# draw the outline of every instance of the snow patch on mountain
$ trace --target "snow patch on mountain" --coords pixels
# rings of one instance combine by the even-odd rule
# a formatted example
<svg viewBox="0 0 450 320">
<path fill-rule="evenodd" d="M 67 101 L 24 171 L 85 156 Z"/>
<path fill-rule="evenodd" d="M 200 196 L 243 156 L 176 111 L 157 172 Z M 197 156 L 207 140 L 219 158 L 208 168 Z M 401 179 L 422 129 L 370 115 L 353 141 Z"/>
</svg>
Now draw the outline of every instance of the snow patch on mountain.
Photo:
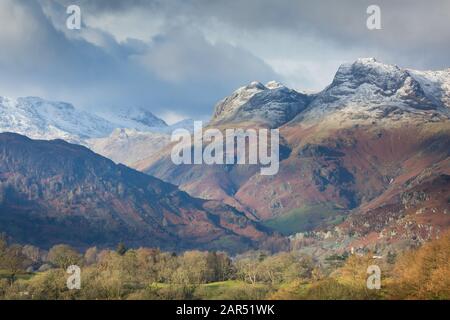
<svg viewBox="0 0 450 320">
<path fill-rule="evenodd" d="M 100 137 L 108 135 L 114 128 L 112 124 L 104 119 L 86 112 L 75 109 L 71 104 L 63 102 L 54 102 L 35 97 L 30 97 L 14 99 L 5 97 L 0 97 L 0 132 L 13 132 L 25 135 L 31 138 L 48 140 L 55 139 L 63 139 L 72 142 L 80 143 L 84 139 L 95 137 Z"/>
<path fill-rule="evenodd" d="M 113 123 L 116 128 L 122 128 L 135 129 L 141 131 L 157 131 L 165 128 L 169 126 L 161 119 L 157 117 L 149 111 L 142 108 L 121 108 L 121 109 L 108 112 L 102 112 L 96 113 L 101 117 L 106 119 L 110 122 Z"/>
<path fill-rule="evenodd" d="M 267 89 L 262 83 L 255 81 L 248 85 L 239 88 L 235 91 L 229 96 L 218 102 L 215 108 L 213 119 L 214 122 L 224 119 L 233 115 L 239 108 L 250 100 L 254 95 Z"/>
<path fill-rule="evenodd" d="M 135 129 L 117 128 L 107 137 L 87 140 L 87 146 L 94 151 L 118 163 L 121 163 L 129 166 L 143 159 L 151 156 L 155 154 L 170 143 L 170 135 L 166 133 L 150 132 L 139 131 Z"/>
<path fill-rule="evenodd" d="M 186 119 L 169 126 L 155 127 L 145 128 L 149 131 L 141 131 L 134 128 L 116 128 L 109 136 L 100 138 L 90 139 L 86 140 L 86 145 L 94 151 L 116 162 L 130 166 L 144 159 L 154 156 L 170 143 L 172 132 L 177 129 L 185 129 L 192 133 L 194 129 L 194 120 L 190 119 Z"/>
<path fill-rule="evenodd" d="M 161 129 L 160 133 L 161 132 L 170 133 L 177 129 L 185 129 L 192 133 L 194 130 L 194 120 L 192 119 L 186 119 L 175 123 L 165 128 Z"/>
<path fill-rule="evenodd" d="M 450 68 L 444 70 L 432 71 L 421 71 L 408 69 L 409 74 L 417 81 L 419 82 L 422 88 L 426 95 L 432 99 L 434 99 L 437 103 L 441 102 L 445 108 L 450 108 Z"/>
</svg>

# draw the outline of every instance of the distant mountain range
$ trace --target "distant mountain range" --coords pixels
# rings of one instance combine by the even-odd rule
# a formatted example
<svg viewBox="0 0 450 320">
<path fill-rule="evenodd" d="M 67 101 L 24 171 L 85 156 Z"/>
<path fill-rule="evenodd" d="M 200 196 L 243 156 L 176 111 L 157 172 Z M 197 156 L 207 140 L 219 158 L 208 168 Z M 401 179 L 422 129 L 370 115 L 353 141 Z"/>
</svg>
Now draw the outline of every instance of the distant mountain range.
<svg viewBox="0 0 450 320">
<path fill-rule="evenodd" d="M 0 131 L 5 132 L 13 132 L 25 135 L 31 138 L 40 139 L 63 139 L 68 141 L 80 143 L 86 139 L 103 137 L 111 133 L 115 127 L 115 125 L 104 119 L 93 114 L 76 109 L 73 105 L 63 102 L 54 102 L 35 97 L 30 97 L 14 99 L 4 97 L 0 97 Z"/>
<path fill-rule="evenodd" d="M 0 132 L 12 132 L 21 134 L 31 138 L 48 140 L 55 139 L 63 139 L 69 142 L 85 145 L 97 152 L 117 162 L 129 165 L 142 159 L 151 156 L 170 141 L 170 133 L 176 128 L 184 128 L 193 131 L 193 121 L 188 119 L 179 122 L 169 126 L 161 119 L 157 117 L 150 112 L 141 108 L 124 108 L 107 112 L 93 113 L 80 110 L 68 103 L 49 101 L 35 97 L 30 97 L 14 99 L 4 97 L 0 97 Z M 152 146 L 147 148 L 143 145 Z"/>
<path fill-rule="evenodd" d="M 99 226 L 111 226 L 111 238 L 102 240 L 106 244 L 121 236 L 133 241 L 165 245 L 184 242 L 191 247 L 247 247 L 269 240 L 282 246 L 283 241 L 270 233 L 273 229 L 291 237 L 291 239 L 303 239 L 304 235 L 320 240 L 314 250 L 335 250 L 356 246 L 386 248 L 387 251 L 392 246 L 414 245 L 440 235 L 440 232 L 450 227 L 450 69 L 440 71 L 417 71 L 380 63 L 371 57 L 340 66 L 331 84 L 318 94 L 304 94 L 273 81 L 263 85 L 257 81 L 242 87 L 217 103 L 208 126 L 224 130 L 226 128 L 276 128 L 280 130 L 280 172 L 274 176 L 260 176 L 258 165 L 175 165 L 170 160 L 171 143 L 169 134 L 175 127 L 186 127 L 191 130 L 192 121 L 170 126 L 147 111 L 125 109 L 107 117 L 78 111 L 71 104 L 48 102 L 38 98 L 0 99 L 0 131 L 11 131 L 34 138 L 51 139 L 57 138 L 79 143 L 118 163 L 123 163 L 171 184 L 144 175 L 123 166 L 119 166 L 81 147 L 55 142 L 33 141 L 13 135 L 3 135 L 2 158 L 7 169 L 0 170 L 4 199 L 9 199 L 9 190 L 16 190 L 19 200 L 12 204 L 8 202 L 8 210 L 14 209 L 26 217 L 30 212 L 39 212 L 38 217 L 48 211 L 52 219 L 62 214 L 64 222 L 78 220 L 76 230 L 82 230 L 86 224 L 95 235 L 95 230 L 104 230 L 91 239 L 94 243 L 105 230 Z M 45 171 L 25 160 L 32 157 L 34 162 L 41 158 L 51 162 L 44 152 L 34 159 L 37 146 L 45 146 L 49 154 L 72 150 L 60 164 L 73 162 L 75 169 L 68 167 L 49 168 L 48 176 L 40 177 Z M 91 170 L 94 173 L 75 184 L 64 183 L 64 196 L 46 197 L 51 179 L 79 179 L 80 172 Z M 35 207 L 28 208 L 24 200 L 33 190 L 41 190 Z M 34 152 L 11 154 L 8 143 L 22 144 Z M 11 222 L 5 219 L 3 226 L 11 225 L 19 238 L 21 225 L 26 219 Z M 146 195 L 147 187 L 134 181 L 135 178 L 145 184 L 157 184 L 160 189 Z M 95 162 L 95 170 L 83 160 L 77 166 L 78 152 Z M 125 199 L 115 188 L 123 184 L 130 197 Z M 78 194 L 77 207 L 67 198 L 67 194 Z M 139 236 L 133 238 L 129 230 L 137 228 Z M 178 191 L 174 184 L 198 200 Z M 172 209 L 164 214 L 163 203 Z M 34 225 L 47 225 L 49 229 L 55 222 Z M 231 219 L 228 223 L 222 220 L 225 215 Z M 168 201 L 167 194 L 177 194 Z M 75 212 L 83 212 L 81 220 Z M 109 189 L 103 190 L 106 181 Z"/>
<path fill-rule="evenodd" d="M 14 99 L 0 96 L 0 131 L 20 133 L 31 138 L 48 140 L 55 139 L 62 139 L 73 142 L 82 143 L 91 138 L 101 138 L 109 136 L 116 129 L 129 129 L 144 132 L 170 133 L 174 128 L 185 127 L 191 129 L 191 121 L 185 120 L 170 126 L 147 110 L 140 108 L 124 108 L 107 112 L 92 113 L 75 108 L 72 104 L 45 100 L 37 97 L 29 97 Z"/>
</svg>

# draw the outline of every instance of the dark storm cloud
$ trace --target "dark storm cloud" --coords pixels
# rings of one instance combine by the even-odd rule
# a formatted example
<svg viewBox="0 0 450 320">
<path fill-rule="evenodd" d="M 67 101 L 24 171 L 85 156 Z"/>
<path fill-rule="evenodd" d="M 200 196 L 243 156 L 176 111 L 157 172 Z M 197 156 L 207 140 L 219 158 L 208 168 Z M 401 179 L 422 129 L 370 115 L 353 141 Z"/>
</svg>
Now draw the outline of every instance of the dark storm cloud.
<svg viewBox="0 0 450 320">
<path fill-rule="evenodd" d="M 45 97 L 68 100 L 86 107 L 106 108 L 127 105 L 140 105 L 160 114 L 169 110 L 189 116 L 209 115 L 213 104 L 236 88 L 253 80 L 279 80 L 297 88 L 320 89 L 330 81 L 339 64 L 363 56 L 375 56 L 381 61 L 421 69 L 435 69 L 449 67 L 450 37 L 450 1 L 442 0 L 421 1 L 417 0 L 343 0 L 339 1 L 251 0 L 59 0 L 16 1 L 2 0 L 0 4 L 0 18 L 2 22 L 0 40 L 3 45 L 0 51 L 0 95 L 17 94 L 37 94 Z M 70 4 L 79 4 L 82 10 L 84 24 L 81 31 L 68 31 L 65 27 L 65 7 Z M 370 31 L 366 28 L 366 9 L 371 3 L 381 6 L 382 30 Z"/>
<path fill-rule="evenodd" d="M 257 78 L 268 80 L 274 77 L 274 72 L 261 60 L 242 49 L 225 44 L 210 44 L 194 30 L 172 29 L 167 31 L 150 44 L 132 38 L 118 44 L 106 31 L 98 30 L 78 36 L 71 37 L 71 31 L 56 28 L 54 24 L 58 19 L 50 19 L 36 2 L 24 1 L 2 1 L 0 7 L 5 19 L 12 17 L 8 28 L 0 29 L 0 42 L 9 44 L 2 48 L 0 55 L 0 83 L 1 95 L 41 95 L 47 98 L 67 100 L 87 108 L 111 108 L 127 106 L 138 106 L 145 107 L 156 113 L 162 114 L 168 110 L 191 116 L 203 116 L 211 113 L 212 105 L 229 90 Z M 65 12 L 58 11 L 64 7 L 51 7 L 51 14 L 60 14 L 62 24 L 65 20 Z"/>
<path fill-rule="evenodd" d="M 450 47 L 450 0 L 432 0 L 428 1 L 416 0 L 322 0 L 318 1 L 296 0 L 230 0 L 224 1 L 208 0 L 125 1 L 115 0 L 85 1 L 79 1 L 94 13 L 120 14 L 134 7 L 138 7 L 153 13 L 157 12 L 169 20 L 193 21 L 200 25 L 207 25 L 208 21 L 215 20 L 234 28 L 251 33 L 271 32 L 278 31 L 299 39 L 305 35 L 317 37 L 318 41 L 328 41 L 338 47 L 371 49 L 390 60 L 425 68 L 438 68 L 448 66 L 448 54 Z M 373 4 L 379 5 L 382 13 L 382 31 L 370 32 L 366 27 L 366 8 Z"/>
</svg>

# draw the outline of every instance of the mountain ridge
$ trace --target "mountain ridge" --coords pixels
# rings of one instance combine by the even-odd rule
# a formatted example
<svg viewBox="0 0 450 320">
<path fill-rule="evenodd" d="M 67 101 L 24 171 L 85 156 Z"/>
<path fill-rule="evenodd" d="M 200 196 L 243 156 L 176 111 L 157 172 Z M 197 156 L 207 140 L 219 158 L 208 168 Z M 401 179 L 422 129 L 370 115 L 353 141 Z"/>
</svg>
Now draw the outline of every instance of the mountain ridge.
<svg viewBox="0 0 450 320">
<path fill-rule="evenodd" d="M 37 139 L 43 139 L 50 140 L 59 138 L 69 141 L 83 144 L 86 140 L 94 138 L 101 138 L 109 136 L 115 129 L 133 129 L 142 132 L 167 132 L 171 127 L 162 120 L 149 111 L 141 108 L 123 108 L 119 110 L 98 113 L 90 112 L 75 108 L 72 104 L 66 102 L 46 100 L 38 97 L 25 97 L 14 99 L 0 96 L 0 131 L 7 132 L 16 132 Z"/>
<path fill-rule="evenodd" d="M 445 174 L 448 170 L 447 163 L 450 135 L 450 106 L 447 99 L 450 77 L 449 71 L 414 71 L 380 63 L 373 59 L 360 59 L 352 63 L 343 65 L 339 69 L 333 82 L 322 91 L 311 96 L 311 102 L 291 120 L 279 126 L 281 143 L 289 152 L 288 157 L 281 160 L 279 173 L 272 177 L 264 177 L 257 174 L 258 170 L 252 166 L 173 166 L 167 156 L 170 147 L 156 157 L 138 162 L 136 167 L 143 171 L 175 184 L 189 193 L 203 198 L 221 200 L 246 212 L 248 216 L 280 226 L 282 221 L 312 221 L 298 228 L 302 231 L 318 228 L 326 229 L 336 224 L 338 219 L 369 210 L 368 204 L 373 204 L 372 210 L 383 212 L 383 201 L 398 201 L 399 208 L 403 205 L 399 199 L 409 188 L 407 181 L 428 174 L 430 178 Z M 232 117 L 230 122 L 216 124 L 222 129 L 229 127 L 258 128 L 258 122 L 236 121 Z M 447 229 L 446 223 L 430 222 L 430 226 Z M 324 212 L 316 215 L 307 208 L 320 208 Z M 445 201 L 439 205 L 439 211 L 449 205 Z M 254 83 L 257 93 L 265 90 Z M 398 190 L 390 196 L 394 187 Z M 229 101 L 237 95 L 235 91 Z M 440 162 L 443 167 L 435 167 Z"/>
<path fill-rule="evenodd" d="M 270 230 L 251 221 L 235 209 L 217 202 L 192 198 L 187 194 L 178 190 L 175 186 L 122 165 L 118 165 L 82 146 L 71 144 L 62 140 L 33 140 L 21 135 L 10 133 L 0 133 L 0 228 L 15 240 L 47 247 L 60 243 L 67 243 L 83 247 L 91 245 L 114 246 L 120 241 L 124 241 L 133 246 L 145 245 L 176 250 L 191 248 L 219 249 L 237 251 L 248 248 L 271 237 Z"/>
<path fill-rule="evenodd" d="M 222 129 L 231 128 L 275 128 L 280 130 L 282 156 L 279 173 L 272 177 L 260 177 L 258 166 L 234 165 L 212 166 L 202 165 L 174 165 L 170 159 L 171 145 L 165 136 L 158 147 L 155 134 L 125 129 L 116 130 L 112 137 L 100 138 L 93 149 L 104 148 L 100 153 L 107 154 L 118 162 L 125 162 L 140 170 L 177 186 L 191 195 L 204 199 L 223 202 L 236 208 L 250 220 L 277 227 L 280 232 L 286 231 L 286 223 L 290 223 L 290 233 L 318 230 L 333 231 L 335 226 L 346 232 L 344 243 L 356 243 L 351 234 L 369 237 L 372 244 L 385 241 L 374 234 L 383 230 L 394 230 L 395 223 L 387 218 L 382 227 L 378 223 L 372 224 L 370 212 L 389 218 L 391 207 L 405 215 L 414 226 L 422 224 L 404 204 L 411 189 L 411 180 L 417 184 L 414 192 L 428 192 L 432 202 L 424 201 L 415 206 L 415 211 L 428 210 L 426 206 L 435 203 L 439 218 L 429 220 L 428 227 L 440 230 L 449 227 L 442 213 L 450 205 L 441 199 L 443 193 L 426 185 L 427 181 L 436 181 L 443 187 L 449 182 L 445 177 L 449 171 L 448 155 L 450 136 L 450 69 L 438 71 L 418 71 L 380 63 L 372 58 L 364 58 L 341 66 L 331 84 L 319 93 L 303 94 L 275 82 L 264 85 L 256 81 L 240 88 L 216 104 L 212 119 L 206 126 Z M 393 242 L 409 241 L 418 236 L 419 227 L 411 229 L 402 228 L 400 237 L 393 237 Z M 367 219 L 370 227 L 361 226 L 362 219 Z M 293 229 L 293 221 L 301 221 Z M 355 223 L 341 223 L 341 219 Z M 156 149 L 147 148 L 152 143 Z M 429 233 L 436 237 L 438 232 Z"/>
</svg>

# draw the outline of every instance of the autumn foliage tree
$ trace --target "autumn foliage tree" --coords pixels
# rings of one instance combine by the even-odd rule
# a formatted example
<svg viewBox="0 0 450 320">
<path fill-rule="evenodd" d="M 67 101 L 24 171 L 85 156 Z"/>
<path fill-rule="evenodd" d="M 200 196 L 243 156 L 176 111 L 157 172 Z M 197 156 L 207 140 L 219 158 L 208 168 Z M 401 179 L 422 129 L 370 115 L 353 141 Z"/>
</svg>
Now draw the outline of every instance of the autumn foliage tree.
<svg viewBox="0 0 450 320">
<path fill-rule="evenodd" d="M 450 231 L 440 236 L 440 239 L 427 243 L 420 248 L 416 250 L 404 253 L 399 259 L 395 266 L 393 273 L 393 282 L 390 290 L 392 298 L 401 299 L 450 299 Z"/>
<path fill-rule="evenodd" d="M 5 237 L 1 235 L 0 240 L 0 268 L 8 273 L 11 285 L 15 281 L 17 274 L 24 271 L 30 263 L 30 261 L 25 255 L 22 251 L 23 247 L 17 244 L 9 245 L 8 244 Z"/>
<path fill-rule="evenodd" d="M 81 255 L 74 249 L 68 245 L 60 244 L 61 245 L 56 245 L 52 247 L 49 251 L 48 256 L 48 260 L 56 266 L 61 268 L 65 270 L 71 265 L 75 265 L 79 264 L 82 260 Z"/>
</svg>

